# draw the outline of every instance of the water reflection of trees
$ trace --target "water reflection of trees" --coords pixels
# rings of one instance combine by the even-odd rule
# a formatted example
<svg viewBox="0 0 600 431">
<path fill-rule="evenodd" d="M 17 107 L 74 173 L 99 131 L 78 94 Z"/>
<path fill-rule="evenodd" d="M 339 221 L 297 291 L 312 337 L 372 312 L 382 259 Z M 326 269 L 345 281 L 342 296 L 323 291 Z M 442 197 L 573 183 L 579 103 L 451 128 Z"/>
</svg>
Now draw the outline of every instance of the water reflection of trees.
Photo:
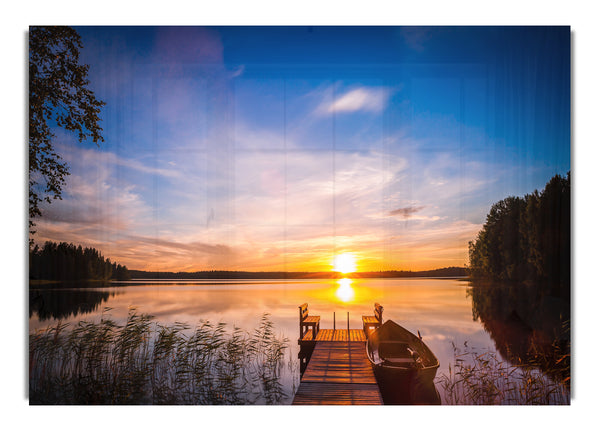
<svg viewBox="0 0 600 431">
<path fill-rule="evenodd" d="M 65 319 L 84 314 L 88 314 L 97 311 L 102 303 L 119 293 L 116 290 L 106 291 L 87 289 L 75 289 L 71 290 L 57 289 L 30 289 L 29 294 L 29 318 L 36 312 L 40 321 L 51 319 Z"/>
<path fill-rule="evenodd" d="M 497 349 L 504 359 L 514 365 L 530 364 L 536 366 L 549 375 L 564 380 L 570 376 L 570 305 L 567 300 L 542 294 L 542 289 L 533 286 L 473 283 L 468 292 L 472 299 L 473 320 L 478 319 L 494 341 Z"/>
</svg>

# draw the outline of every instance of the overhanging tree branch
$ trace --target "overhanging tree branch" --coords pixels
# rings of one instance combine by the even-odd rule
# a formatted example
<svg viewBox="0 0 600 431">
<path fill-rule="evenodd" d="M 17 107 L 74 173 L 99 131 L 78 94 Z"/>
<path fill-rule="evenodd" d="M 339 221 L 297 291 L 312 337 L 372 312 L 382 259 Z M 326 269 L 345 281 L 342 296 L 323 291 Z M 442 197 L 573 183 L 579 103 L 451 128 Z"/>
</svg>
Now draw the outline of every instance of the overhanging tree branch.
<svg viewBox="0 0 600 431">
<path fill-rule="evenodd" d="M 42 215 L 40 204 L 44 201 L 49 203 L 55 199 L 61 199 L 63 187 L 66 183 L 65 178 L 69 173 L 69 168 L 55 150 L 52 141 L 55 136 L 49 123 L 53 123 L 57 126 L 77 134 L 79 142 L 91 138 L 97 145 L 103 140 L 99 114 L 105 103 L 96 99 L 93 91 L 88 88 L 89 81 L 86 77 L 90 66 L 79 64 L 79 55 L 82 44 L 80 36 L 72 27 L 30 27 L 29 40 L 29 224 L 31 236 L 35 233 L 33 219 Z"/>
</svg>

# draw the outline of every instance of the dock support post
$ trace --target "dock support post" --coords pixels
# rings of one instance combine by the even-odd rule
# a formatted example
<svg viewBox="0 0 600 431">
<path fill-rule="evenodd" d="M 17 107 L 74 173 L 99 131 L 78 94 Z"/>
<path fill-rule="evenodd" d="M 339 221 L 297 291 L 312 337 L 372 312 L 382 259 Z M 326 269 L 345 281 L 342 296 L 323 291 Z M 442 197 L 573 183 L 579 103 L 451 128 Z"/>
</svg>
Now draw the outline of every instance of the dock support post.
<svg viewBox="0 0 600 431">
<path fill-rule="evenodd" d="M 349 312 L 347 312 L 347 324 L 348 338 L 350 334 L 349 321 Z"/>
<path fill-rule="evenodd" d="M 336 326 L 335 321 L 335 312 L 333 312 L 333 330 L 335 331 Z"/>
</svg>

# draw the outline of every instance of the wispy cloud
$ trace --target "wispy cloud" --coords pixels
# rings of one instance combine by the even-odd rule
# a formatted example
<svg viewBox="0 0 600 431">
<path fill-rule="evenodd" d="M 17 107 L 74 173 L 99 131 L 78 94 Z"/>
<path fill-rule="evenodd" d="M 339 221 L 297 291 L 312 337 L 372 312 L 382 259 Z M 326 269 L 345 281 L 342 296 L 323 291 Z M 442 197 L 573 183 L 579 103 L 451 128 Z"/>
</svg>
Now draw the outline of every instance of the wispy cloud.
<svg viewBox="0 0 600 431">
<path fill-rule="evenodd" d="M 134 160 L 94 149 L 68 147 L 64 153 L 73 170 L 65 200 L 52 203 L 45 218 L 40 221 L 39 240 L 69 241 L 99 248 L 108 257 L 135 269 L 182 271 L 206 269 L 291 270 L 327 270 L 335 250 L 355 251 L 372 268 L 398 268 L 427 269 L 438 265 L 463 264 L 466 258 L 466 244 L 477 232 L 478 224 L 465 221 L 465 200 L 486 186 L 484 165 L 458 162 L 458 154 L 449 153 L 423 157 L 401 151 L 407 146 L 418 147 L 400 134 L 387 147 L 399 149 L 393 152 L 360 151 L 304 150 L 293 139 L 283 149 L 257 148 L 263 139 L 273 139 L 272 131 L 256 128 L 252 134 L 237 136 L 245 140 L 235 145 L 242 147 L 233 153 L 176 152 L 158 167 L 155 161 Z"/>
<path fill-rule="evenodd" d="M 113 152 L 100 150 L 91 148 L 85 148 L 75 145 L 56 144 L 56 146 L 68 164 L 73 166 L 76 172 L 80 169 L 83 174 L 89 173 L 88 168 L 93 167 L 96 169 L 113 169 L 116 167 L 121 167 L 131 169 L 143 173 L 173 178 L 177 178 L 181 177 L 180 171 L 174 167 L 169 169 L 149 165 L 135 159 L 121 157 Z M 170 162 L 166 163 L 173 166 Z"/>
<path fill-rule="evenodd" d="M 416 207 L 408 207 L 400 208 L 393 210 L 389 212 L 389 216 L 398 216 L 405 219 L 409 218 L 426 207 L 422 206 L 418 206 Z"/>
<path fill-rule="evenodd" d="M 162 238 L 154 236 L 130 235 L 119 241 L 122 245 L 121 258 L 137 269 L 151 270 L 193 271 L 202 268 L 220 269 L 229 267 L 236 259 L 236 251 L 228 245 L 198 241 L 185 242 L 182 238 Z"/>
<path fill-rule="evenodd" d="M 231 72 L 231 78 L 235 78 L 240 76 L 244 73 L 245 69 L 245 65 L 240 65 Z"/>
<path fill-rule="evenodd" d="M 358 250 L 370 264 L 389 268 L 392 260 L 402 267 L 423 268 L 465 261 L 464 246 L 476 232 L 475 224 L 461 222 L 459 201 L 485 184 L 478 179 L 481 167 L 471 173 L 468 163 L 462 174 L 468 181 L 458 181 L 455 170 L 449 168 L 457 163 L 452 156 L 422 160 L 372 151 L 355 152 L 313 151 L 292 147 L 285 150 L 239 150 L 231 161 L 233 170 L 199 171 L 199 167 L 212 165 L 207 157 L 204 161 L 184 155 L 175 160 L 179 177 L 174 177 L 168 162 L 166 171 L 94 150 L 77 150 L 68 156 L 76 173 L 71 176 L 68 197 L 53 205 L 42 229 L 58 238 L 96 246 L 112 258 L 135 269 L 189 271 L 201 269 L 298 270 L 327 270 L 329 258 L 335 250 Z M 118 167 L 168 180 L 164 199 L 161 192 L 144 196 L 140 191 L 142 183 L 131 184 L 114 176 Z M 270 136 L 269 132 L 256 130 L 253 141 Z M 448 168 L 432 170 L 431 164 Z"/>
<path fill-rule="evenodd" d="M 129 167 L 135 171 L 151 173 L 155 175 L 169 173 L 164 171 L 146 167 L 140 163 L 122 159 L 112 153 L 76 147 L 61 146 L 61 152 L 71 168 L 71 174 L 66 178 L 67 186 L 63 193 L 63 199 L 44 206 L 42 218 L 37 223 L 39 227 L 38 240 L 42 240 L 47 232 L 61 230 L 65 236 L 87 232 L 86 242 L 92 241 L 100 235 L 106 237 L 127 229 L 135 228 L 139 220 L 147 219 L 153 212 L 145 202 L 139 191 L 139 186 L 123 180 L 123 175 L 117 175 L 118 167 Z"/>
<path fill-rule="evenodd" d="M 321 115 L 335 113 L 345 113 L 362 111 L 363 112 L 371 112 L 378 113 L 386 108 L 390 93 L 389 89 L 382 87 L 359 87 L 348 91 L 334 98 L 333 101 L 327 100 L 321 103 L 317 110 Z"/>
</svg>

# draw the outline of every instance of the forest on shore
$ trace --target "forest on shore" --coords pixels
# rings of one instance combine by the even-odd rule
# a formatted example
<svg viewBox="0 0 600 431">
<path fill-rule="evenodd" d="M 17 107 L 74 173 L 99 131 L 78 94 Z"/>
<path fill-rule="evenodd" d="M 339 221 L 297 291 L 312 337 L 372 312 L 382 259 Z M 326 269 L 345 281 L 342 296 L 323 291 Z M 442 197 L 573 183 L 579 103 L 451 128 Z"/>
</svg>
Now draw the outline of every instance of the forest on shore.
<svg viewBox="0 0 600 431">
<path fill-rule="evenodd" d="M 29 280 L 76 281 L 93 281 L 126 280 L 131 279 L 127 267 L 105 259 L 99 251 L 93 248 L 85 248 L 64 242 L 58 243 L 47 241 L 42 248 L 36 244 L 29 252 Z"/>
<path fill-rule="evenodd" d="M 207 271 L 185 272 L 145 271 L 133 270 L 128 271 L 132 279 L 180 279 L 184 280 L 201 279 L 327 279 L 350 278 L 394 278 L 417 277 L 463 277 L 467 276 L 467 269 L 463 267 L 448 267 L 438 269 L 422 271 L 406 271 L 398 270 L 367 272 L 358 272 L 347 274 L 332 271 L 324 272 L 289 272 L 281 271 L 265 272 L 233 271 L 215 270 Z"/>
<path fill-rule="evenodd" d="M 534 284 L 540 287 L 542 293 L 567 299 L 570 295 L 571 261 L 571 181 L 569 172 L 566 176 L 556 175 L 549 180 L 542 192 L 535 191 L 522 197 L 509 197 L 494 204 L 489 211 L 485 224 L 475 240 L 469 243 L 470 276 L 476 280 L 487 280 L 499 282 L 516 282 Z"/>
<path fill-rule="evenodd" d="M 417 277 L 464 277 L 468 276 L 466 267 L 451 267 L 422 271 L 392 270 L 388 271 L 358 272 L 350 274 L 343 274 L 336 272 L 288 272 L 282 271 L 262 272 L 215 270 L 187 272 L 149 271 L 133 270 L 103 257 L 100 251 L 93 248 L 86 248 L 65 242 L 57 243 L 49 241 L 41 247 L 35 245 L 29 252 L 29 280 L 68 281 L 106 281 L 110 280 L 123 281 L 134 279 L 174 279 L 178 280 L 207 279 L 335 279 L 347 277 L 354 278 L 394 278 Z"/>
</svg>

